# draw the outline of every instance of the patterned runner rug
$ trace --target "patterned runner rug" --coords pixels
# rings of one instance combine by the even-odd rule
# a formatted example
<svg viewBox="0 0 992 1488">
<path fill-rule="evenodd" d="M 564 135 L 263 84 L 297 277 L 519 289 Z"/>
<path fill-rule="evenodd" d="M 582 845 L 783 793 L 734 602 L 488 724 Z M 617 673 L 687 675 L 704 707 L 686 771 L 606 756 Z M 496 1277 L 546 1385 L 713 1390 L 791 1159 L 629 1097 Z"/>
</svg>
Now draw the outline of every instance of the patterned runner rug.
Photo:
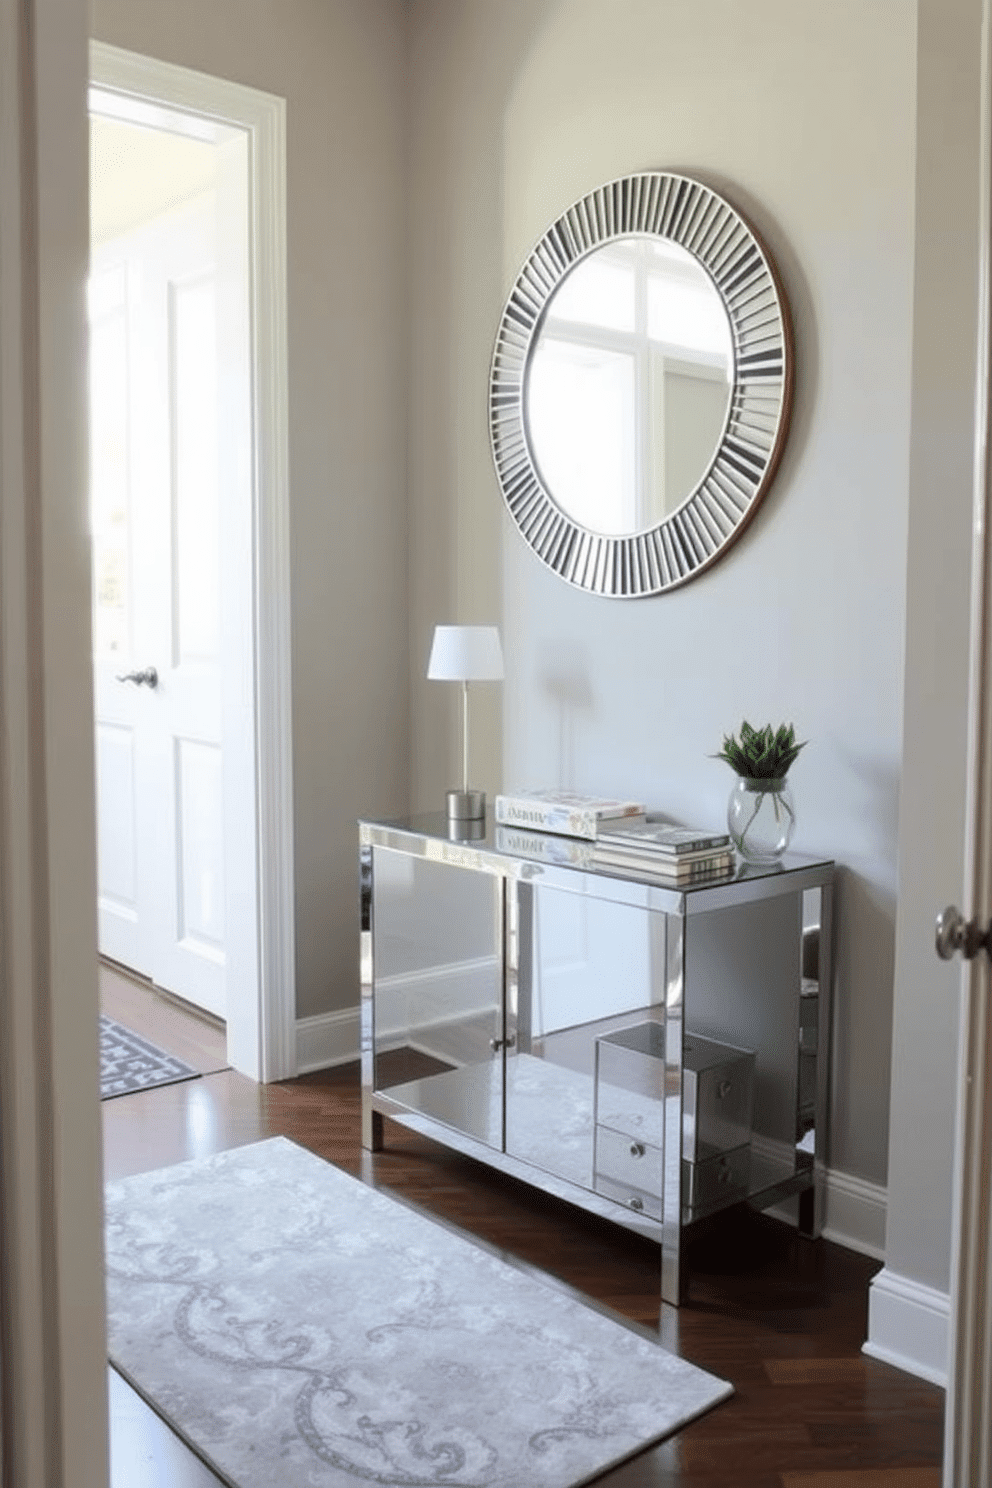
<svg viewBox="0 0 992 1488">
<path fill-rule="evenodd" d="M 198 1072 L 178 1058 L 173 1057 L 127 1028 L 106 1016 L 100 1015 L 100 1070 L 101 1100 L 140 1090 L 200 1077 Z"/>
<path fill-rule="evenodd" d="M 281 1137 L 107 1185 L 107 1277 L 111 1361 L 217 1473 L 239 1488 L 356 1488 L 360 1484 L 478 1488 L 573 1488 L 676 1430 L 732 1393 L 731 1386 L 668 1353 L 644 1330 L 628 1327 L 344 1173 Z"/>
</svg>

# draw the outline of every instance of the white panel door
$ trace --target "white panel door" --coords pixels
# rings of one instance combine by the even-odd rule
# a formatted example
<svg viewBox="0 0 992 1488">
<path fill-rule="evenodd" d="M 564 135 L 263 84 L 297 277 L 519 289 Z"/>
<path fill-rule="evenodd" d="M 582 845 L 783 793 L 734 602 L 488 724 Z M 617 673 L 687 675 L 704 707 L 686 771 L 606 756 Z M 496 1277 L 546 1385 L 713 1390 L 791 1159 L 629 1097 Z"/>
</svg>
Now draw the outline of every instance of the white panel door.
<svg viewBox="0 0 992 1488">
<path fill-rule="evenodd" d="M 94 655 L 98 817 L 100 950 L 218 1016 L 226 1017 L 225 759 L 222 747 L 226 666 L 240 674 L 238 632 L 224 599 L 222 536 L 231 524 L 228 506 L 249 503 L 241 408 L 246 407 L 247 330 L 217 269 L 215 192 L 209 192 L 95 253 L 91 289 L 91 498 L 94 553 Z"/>
</svg>

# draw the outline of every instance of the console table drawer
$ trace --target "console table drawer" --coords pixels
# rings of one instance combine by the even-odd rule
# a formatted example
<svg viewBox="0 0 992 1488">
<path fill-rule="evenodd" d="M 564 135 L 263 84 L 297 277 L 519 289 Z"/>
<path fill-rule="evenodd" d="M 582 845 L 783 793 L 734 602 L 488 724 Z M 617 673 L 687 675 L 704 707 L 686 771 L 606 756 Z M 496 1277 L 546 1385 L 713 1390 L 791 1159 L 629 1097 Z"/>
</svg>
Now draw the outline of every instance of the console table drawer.
<svg viewBox="0 0 992 1488">
<path fill-rule="evenodd" d="M 736 1196 L 742 1197 L 747 1193 L 750 1171 L 751 1146 L 744 1145 L 734 1150 L 720 1153 L 699 1162 L 682 1161 L 682 1204 L 687 1209 L 701 1213 L 711 1206 L 721 1207 Z"/>
<path fill-rule="evenodd" d="M 682 1156 L 687 1161 L 698 1166 L 718 1152 L 731 1152 L 751 1141 L 755 1053 L 687 1032 L 684 1039 L 683 1068 L 683 1123 Z"/>
<path fill-rule="evenodd" d="M 595 1163 L 594 1186 L 599 1191 L 660 1220 L 664 1181 L 664 1166 L 662 1149 L 606 1127 L 597 1125 L 595 1136 Z"/>
</svg>

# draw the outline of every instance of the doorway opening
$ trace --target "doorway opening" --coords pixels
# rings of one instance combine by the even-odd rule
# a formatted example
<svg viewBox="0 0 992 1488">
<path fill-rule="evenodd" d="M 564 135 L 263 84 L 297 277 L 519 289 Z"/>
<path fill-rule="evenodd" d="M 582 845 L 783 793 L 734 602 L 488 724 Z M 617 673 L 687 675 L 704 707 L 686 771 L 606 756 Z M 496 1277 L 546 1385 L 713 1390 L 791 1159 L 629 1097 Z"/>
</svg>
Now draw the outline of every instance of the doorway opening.
<svg viewBox="0 0 992 1488">
<path fill-rule="evenodd" d="M 95 89 L 91 90 L 90 464 L 98 843 L 99 951 L 154 986 L 227 1023 L 227 939 L 252 928 L 231 921 L 231 907 L 256 900 L 251 864 L 232 896 L 228 879 L 240 866 L 227 834 L 250 801 L 236 801 L 228 776 L 238 777 L 234 754 L 251 732 L 224 724 L 250 715 L 251 700 L 229 694 L 250 673 L 250 586 L 235 567 L 251 550 L 240 535 L 251 508 L 246 141 L 242 131 Z"/>
<path fill-rule="evenodd" d="M 289 713 L 288 512 L 286 469 L 284 105 L 280 99 L 94 43 L 91 47 L 90 506 L 93 555 L 94 704 L 96 725 L 99 945 L 105 977 L 171 996 L 226 1033 L 228 1062 L 258 1080 L 295 1074 Z"/>
</svg>

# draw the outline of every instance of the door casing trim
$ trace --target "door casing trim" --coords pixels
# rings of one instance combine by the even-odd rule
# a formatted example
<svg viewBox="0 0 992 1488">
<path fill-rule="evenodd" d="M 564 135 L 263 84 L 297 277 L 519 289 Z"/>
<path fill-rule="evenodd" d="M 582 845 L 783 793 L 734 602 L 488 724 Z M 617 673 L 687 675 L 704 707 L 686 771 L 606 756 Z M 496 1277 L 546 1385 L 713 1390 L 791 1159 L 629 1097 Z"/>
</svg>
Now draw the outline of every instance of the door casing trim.
<svg viewBox="0 0 992 1488">
<path fill-rule="evenodd" d="M 228 996 L 228 1057 L 234 1068 L 257 1080 L 273 1082 L 296 1074 L 294 879 L 291 707 L 291 632 L 288 421 L 288 317 L 286 251 L 286 107 L 284 98 L 92 40 L 89 45 L 90 82 L 103 89 L 144 99 L 246 130 L 249 141 L 249 234 L 252 343 L 253 489 L 253 724 L 255 748 L 255 829 L 258 866 L 255 927 L 257 976 L 254 991 L 240 988 Z"/>
<path fill-rule="evenodd" d="M 989 1087 L 992 1040 L 992 974 L 987 953 L 962 960 L 960 979 L 948 1358 L 948 1378 L 943 1473 L 945 1488 L 967 1488 L 977 1483 L 987 1484 L 992 1440 L 992 1299 L 988 1283 L 992 1241 L 992 1098 Z M 992 742 L 992 586 L 988 575 L 992 556 L 992 154 L 992 2 L 983 0 L 981 30 L 979 238 L 970 630 L 969 643 L 968 745 L 964 857 L 964 916 L 973 923 L 985 925 L 992 896 L 992 773 L 988 763 Z"/>
</svg>

